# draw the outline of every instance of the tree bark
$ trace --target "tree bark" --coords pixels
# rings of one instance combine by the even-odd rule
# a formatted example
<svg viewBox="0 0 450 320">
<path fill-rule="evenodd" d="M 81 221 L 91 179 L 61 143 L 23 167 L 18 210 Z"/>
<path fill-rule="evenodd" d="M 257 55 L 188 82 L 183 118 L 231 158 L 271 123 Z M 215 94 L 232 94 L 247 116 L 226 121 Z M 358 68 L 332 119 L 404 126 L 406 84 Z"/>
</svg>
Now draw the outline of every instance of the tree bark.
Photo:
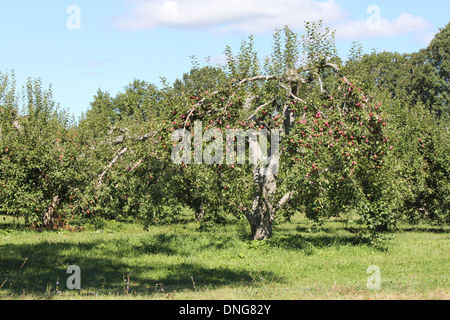
<svg viewBox="0 0 450 320">
<path fill-rule="evenodd" d="M 269 153 L 269 162 L 264 166 L 258 161 L 254 162 L 253 176 L 255 193 L 254 194 L 252 208 L 251 212 L 247 212 L 246 215 L 248 221 L 251 227 L 251 232 L 253 240 L 264 240 L 270 238 L 272 235 L 272 228 L 275 215 L 275 211 L 272 204 L 273 198 L 276 188 L 276 181 L 272 166 L 277 165 L 276 158 L 272 157 L 271 151 Z M 256 143 L 257 137 L 252 137 L 253 142 L 250 143 L 250 147 L 257 159 L 262 160 L 263 158 L 262 151 L 260 145 Z"/>
<path fill-rule="evenodd" d="M 202 206 L 200 205 L 199 207 L 195 209 L 195 221 L 197 222 L 201 222 L 203 218 L 205 212 Z"/>
<path fill-rule="evenodd" d="M 252 212 L 247 217 L 251 227 L 251 232 L 253 240 L 264 240 L 270 238 L 272 235 L 273 223 L 275 216 L 275 211 L 272 204 L 273 196 L 276 186 L 275 175 L 267 175 L 263 176 L 260 174 L 262 168 L 255 168 L 254 177 L 257 181 L 255 181 L 255 193 L 253 201 Z"/>
<path fill-rule="evenodd" d="M 128 146 L 124 147 L 122 147 L 117 153 L 117 154 L 112 161 L 108 164 L 104 170 L 97 179 L 97 186 L 101 186 L 102 185 L 102 181 L 104 176 L 113 165 L 119 160 L 122 155 L 128 151 Z"/>
<path fill-rule="evenodd" d="M 42 224 L 43 228 L 48 229 L 53 229 L 56 227 L 55 223 L 54 214 L 56 207 L 59 201 L 59 197 L 57 194 L 53 199 L 52 203 L 48 206 L 47 211 L 43 214 L 42 219 Z"/>
</svg>

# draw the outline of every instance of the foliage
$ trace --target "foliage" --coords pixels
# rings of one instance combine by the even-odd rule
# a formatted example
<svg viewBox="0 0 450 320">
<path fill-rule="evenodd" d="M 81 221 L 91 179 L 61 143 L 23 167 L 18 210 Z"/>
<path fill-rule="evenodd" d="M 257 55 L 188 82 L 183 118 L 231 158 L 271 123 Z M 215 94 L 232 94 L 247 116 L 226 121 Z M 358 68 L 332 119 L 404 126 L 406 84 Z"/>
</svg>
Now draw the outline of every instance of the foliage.
<svg viewBox="0 0 450 320">
<path fill-rule="evenodd" d="M 7 97 L 2 103 L 2 127 L 0 147 L 0 154 L 1 168 L 0 183 L 1 211 L 9 215 L 23 218 L 29 223 L 38 226 L 42 225 L 42 214 L 47 211 L 52 202 L 57 202 L 58 209 L 55 215 L 55 225 L 63 225 L 66 219 L 73 215 L 73 207 L 76 198 L 80 196 L 82 188 L 88 178 L 86 169 L 87 163 L 83 159 L 79 159 L 80 152 L 85 151 L 85 147 L 79 143 L 76 131 L 72 128 L 66 113 L 59 111 L 52 99 L 51 89 L 44 91 L 40 80 L 29 79 L 24 89 L 24 103 L 20 106 L 12 92 L 3 91 L 1 95 Z M 10 125 L 12 118 L 14 125 Z"/>
</svg>

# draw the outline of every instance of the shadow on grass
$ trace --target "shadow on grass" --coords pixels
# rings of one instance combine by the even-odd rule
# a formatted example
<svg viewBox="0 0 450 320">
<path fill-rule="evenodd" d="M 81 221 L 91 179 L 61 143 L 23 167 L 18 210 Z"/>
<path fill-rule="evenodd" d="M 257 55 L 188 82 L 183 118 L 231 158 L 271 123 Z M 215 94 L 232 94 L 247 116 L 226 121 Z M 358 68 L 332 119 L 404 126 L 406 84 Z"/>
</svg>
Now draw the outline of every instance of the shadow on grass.
<svg viewBox="0 0 450 320">
<path fill-rule="evenodd" d="M 337 247 L 347 245 L 357 246 L 364 245 L 370 245 L 371 241 L 370 234 L 361 226 L 353 226 L 349 227 L 344 225 L 338 221 L 328 221 L 326 226 L 322 226 L 314 228 L 311 224 L 294 224 L 290 226 L 277 227 L 274 232 L 274 236 L 268 240 L 268 243 L 276 247 L 295 250 L 305 250 L 306 253 L 311 252 L 311 248 Z"/>
<path fill-rule="evenodd" d="M 91 294 L 124 295 L 132 292 L 140 294 L 152 294 L 163 291 L 167 293 L 176 290 L 194 290 L 201 287 L 214 286 L 252 285 L 252 279 L 251 272 L 244 267 L 229 268 L 218 265 L 210 267 L 198 262 L 185 262 L 171 263 L 171 256 L 184 256 L 182 251 L 180 255 L 177 250 L 171 247 L 177 240 L 177 235 L 155 235 L 148 241 L 143 241 L 133 244 L 121 239 L 101 240 L 93 240 L 76 243 L 43 241 L 35 244 L 8 244 L 0 245 L 0 296 L 4 295 L 8 296 L 33 295 L 44 298 L 50 298 L 60 292 L 68 292 L 66 281 L 72 275 L 65 272 L 70 265 L 77 265 L 81 271 L 81 285 L 83 294 Z M 262 271 L 261 277 L 274 278 L 274 274 Z"/>
<path fill-rule="evenodd" d="M 293 235 L 276 236 L 268 240 L 270 244 L 276 247 L 287 249 L 299 250 L 303 250 L 307 253 L 310 253 L 313 248 L 335 247 L 347 245 L 352 245 L 356 246 L 361 245 L 369 245 L 371 240 L 369 236 L 353 235 L 335 235 L 315 234 L 311 234 L 306 236 L 298 234 L 291 234 Z"/>
<path fill-rule="evenodd" d="M 450 228 L 446 228 L 437 226 L 432 226 L 434 227 L 406 227 L 400 228 L 400 231 L 405 232 L 413 232 L 430 233 L 434 233 L 441 234 L 450 233 Z"/>
<path fill-rule="evenodd" d="M 0 221 L 0 231 L 7 231 L 5 232 L 12 231 L 31 231 L 34 229 L 24 224 L 15 222 L 8 222 Z"/>
</svg>

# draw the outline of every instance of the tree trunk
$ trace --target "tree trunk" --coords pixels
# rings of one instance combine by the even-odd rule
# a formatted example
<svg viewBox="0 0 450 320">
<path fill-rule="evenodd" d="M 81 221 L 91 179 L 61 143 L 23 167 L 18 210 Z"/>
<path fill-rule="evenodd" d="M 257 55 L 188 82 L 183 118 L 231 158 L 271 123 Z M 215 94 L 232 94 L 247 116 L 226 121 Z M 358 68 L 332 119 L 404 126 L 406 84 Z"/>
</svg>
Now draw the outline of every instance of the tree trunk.
<svg viewBox="0 0 450 320">
<path fill-rule="evenodd" d="M 255 240 L 264 240 L 270 238 L 272 235 L 272 228 L 275 215 L 275 211 L 272 203 L 273 197 L 276 187 L 275 175 L 261 175 L 263 169 L 265 168 L 255 167 L 254 172 L 255 192 L 253 200 L 252 212 L 247 215 L 247 218 L 250 224 L 252 237 Z"/>
<path fill-rule="evenodd" d="M 272 235 L 272 227 L 275 216 L 275 212 L 272 203 L 272 199 L 276 186 L 275 176 L 271 175 L 261 176 L 260 181 L 256 182 L 256 192 L 253 201 L 252 214 L 250 222 L 253 240 L 264 240 L 270 238 Z"/>
<path fill-rule="evenodd" d="M 197 222 L 201 222 L 203 218 L 205 212 L 204 211 L 203 207 L 200 205 L 199 207 L 195 209 L 195 221 Z"/>
<path fill-rule="evenodd" d="M 251 212 L 246 210 L 246 217 L 250 224 L 252 236 L 253 240 L 264 240 L 272 237 L 272 227 L 275 216 L 275 209 L 272 203 L 276 187 L 276 180 L 275 175 L 277 174 L 279 157 L 278 142 L 278 135 L 271 133 L 271 147 L 266 158 L 266 150 L 262 150 L 261 145 L 268 147 L 264 142 L 262 145 L 258 142 L 258 136 L 254 135 L 250 137 L 249 146 L 254 157 L 254 167 L 253 171 L 254 189 L 253 202 Z"/>
<path fill-rule="evenodd" d="M 52 203 L 49 205 L 47 211 L 43 214 L 42 219 L 42 224 L 43 228 L 48 229 L 52 229 L 55 227 L 55 223 L 54 214 L 56 207 L 59 201 L 59 196 L 55 196 Z"/>
</svg>

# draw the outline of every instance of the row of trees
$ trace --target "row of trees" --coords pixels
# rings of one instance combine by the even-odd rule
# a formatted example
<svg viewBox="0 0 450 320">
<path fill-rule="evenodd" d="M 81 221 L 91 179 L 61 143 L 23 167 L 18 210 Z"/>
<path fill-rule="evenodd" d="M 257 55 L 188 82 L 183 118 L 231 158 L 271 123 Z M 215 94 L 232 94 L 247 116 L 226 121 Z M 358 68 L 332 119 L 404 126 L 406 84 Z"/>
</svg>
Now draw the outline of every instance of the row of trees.
<svg viewBox="0 0 450 320">
<path fill-rule="evenodd" d="M 344 218 L 350 213 L 358 215 L 372 233 L 390 230 L 403 218 L 444 223 L 450 220 L 448 209 L 450 200 L 449 87 L 450 24 L 441 30 L 427 48 L 413 55 L 385 52 L 362 55 L 360 46 L 355 44 L 346 62 L 338 58 L 334 43 L 334 33 L 320 23 L 306 23 L 306 33 L 301 38 L 287 27 L 274 33 L 272 54 L 261 61 L 255 51 L 252 37 L 243 42 L 237 54 L 227 47 L 225 51 L 227 62 L 221 66 L 200 66 L 194 60 L 193 69 L 171 84 L 163 80 L 161 88 L 137 79 L 114 97 L 99 89 L 86 114 L 76 123 L 53 101 L 51 88 L 45 91 L 40 80 L 28 80 L 21 94 L 17 94 L 13 72 L 0 75 L 0 213 L 23 218 L 28 224 L 44 228 L 62 227 L 74 218 L 130 219 L 143 222 L 146 227 L 157 223 L 175 221 L 182 207 L 190 207 L 202 224 L 226 222 L 232 217 L 248 219 L 253 239 L 265 239 L 271 236 L 273 223 L 277 217 L 289 218 L 298 211 L 317 222 L 332 217 Z M 191 137 L 204 150 L 229 129 L 253 130 L 255 135 L 280 133 L 277 173 L 267 174 L 261 166 L 250 163 L 230 164 L 223 159 L 214 164 L 173 163 L 172 152 L 178 142 L 171 136 L 178 128 L 194 133 L 194 121 L 202 121 L 201 133 L 214 130 L 216 138 Z M 234 150 L 238 142 L 232 141 L 225 147 Z M 193 156 L 195 150 L 182 150 L 187 157 Z M 247 150 L 253 146 L 247 137 Z"/>
</svg>

